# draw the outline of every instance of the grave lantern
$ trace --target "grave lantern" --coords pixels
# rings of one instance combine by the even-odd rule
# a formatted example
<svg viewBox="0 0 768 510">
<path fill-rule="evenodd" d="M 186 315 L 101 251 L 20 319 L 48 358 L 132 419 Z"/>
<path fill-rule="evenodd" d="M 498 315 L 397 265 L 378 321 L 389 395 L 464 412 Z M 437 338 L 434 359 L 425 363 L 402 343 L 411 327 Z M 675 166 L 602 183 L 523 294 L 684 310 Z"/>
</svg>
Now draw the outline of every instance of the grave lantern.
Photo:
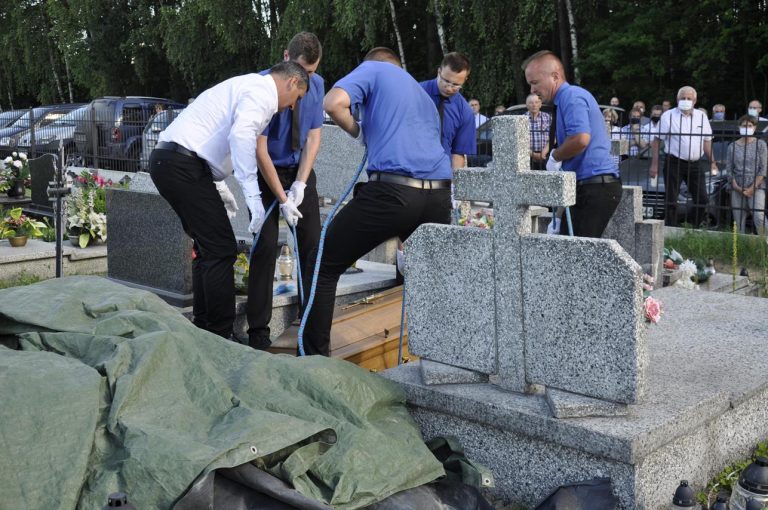
<svg viewBox="0 0 768 510">
<path fill-rule="evenodd" d="M 675 492 L 671 508 L 675 509 L 692 508 L 696 506 L 695 496 L 693 490 L 688 485 L 688 481 L 683 479 Z"/>
<path fill-rule="evenodd" d="M 292 280 L 295 262 L 288 245 L 283 245 L 281 249 L 281 253 L 277 261 L 280 280 Z"/>
<path fill-rule="evenodd" d="M 727 499 L 725 496 L 719 495 L 718 494 L 716 502 L 712 505 L 710 510 L 728 510 Z"/>
<path fill-rule="evenodd" d="M 755 461 L 744 469 L 741 474 L 738 482 L 734 487 L 730 502 L 732 510 L 747 510 L 749 498 L 752 498 L 756 508 L 763 509 L 768 501 L 768 458 L 764 457 L 757 457 Z"/>
</svg>

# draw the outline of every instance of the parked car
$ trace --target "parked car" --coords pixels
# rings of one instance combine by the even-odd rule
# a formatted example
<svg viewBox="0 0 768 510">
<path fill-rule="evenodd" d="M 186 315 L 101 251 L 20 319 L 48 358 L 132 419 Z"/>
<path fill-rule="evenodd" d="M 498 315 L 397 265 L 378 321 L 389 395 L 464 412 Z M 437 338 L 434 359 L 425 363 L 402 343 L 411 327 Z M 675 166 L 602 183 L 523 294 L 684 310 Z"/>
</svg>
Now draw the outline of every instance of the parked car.
<svg viewBox="0 0 768 510">
<path fill-rule="evenodd" d="M 163 109 L 172 108 L 183 108 L 185 105 L 167 99 L 141 96 L 106 96 L 95 100 L 90 103 L 85 121 L 75 128 L 75 142 L 78 152 L 83 155 L 87 164 L 126 171 L 135 171 L 139 169 L 139 162 L 142 150 L 142 135 L 147 122 L 156 111 L 158 106 Z"/>
<path fill-rule="evenodd" d="M 162 111 L 154 115 L 147 124 L 143 132 L 142 152 L 140 164 L 141 170 L 146 171 L 148 166 L 149 157 L 157 142 L 159 135 L 179 114 L 183 109 L 172 108 L 167 110 Z"/>
<path fill-rule="evenodd" d="M 0 157 L 6 157 L 12 152 L 16 151 L 18 143 L 22 133 L 31 129 L 38 129 L 51 123 L 75 109 L 84 105 L 81 104 L 61 104 L 43 106 L 27 110 L 10 126 L 6 128 L 0 129 Z"/>
<path fill-rule="evenodd" d="M 0 112 L 0 129 L 5 128 L 10 126 L 24 114 L 27 110 L 7 110 L 9 111 Z"/>
<path fill-rule="evenodd" d="M 35 130 L 28 130 L 21 133 L 17 146 L 19 150 L 23 150 L 27 152 L 36 154 L 47 153 L 57 154 L 60 140 L 64 148 L 65 161 L 69 161 L 75 155 L 76 151 L 74 140 L 74 132 L 77 125 L 82 122 L 87 112 L 87 106 L 83 106 L 66 114 L 47 125 Z"/>
<path fill-rule="evenodd" d="M 660 154 L 660 162 L 659 175 L 655 181 L 650 179 L 649 172 L 651 161 L 651 154 L 650 147 L 638 152 L 638 157 L 630 157 L 621 162 L 619 168 L 623 185 L 641 187 L 643 191 L 643 217 L 647 219 L 659 219 L 667 221 L 665 217 L 665 208 L 666 192 L 664 182 L 664 153 Z M 714 177 L 709 173 L 710 166 L 706 158 L 699 161 L 700 169 L 705 176 L 705 182 L 708 199 L 705 222 L 711 227 L 724 226 L 730 225 L 731 217 L 728 178 L 723 171 L 725 165 L 720 165 L 721 172 Z M 684 181 L 677 198 L 677 224 L 682 223 L 689 209 L 693 207 L 693 199 Z"/>
</svg>

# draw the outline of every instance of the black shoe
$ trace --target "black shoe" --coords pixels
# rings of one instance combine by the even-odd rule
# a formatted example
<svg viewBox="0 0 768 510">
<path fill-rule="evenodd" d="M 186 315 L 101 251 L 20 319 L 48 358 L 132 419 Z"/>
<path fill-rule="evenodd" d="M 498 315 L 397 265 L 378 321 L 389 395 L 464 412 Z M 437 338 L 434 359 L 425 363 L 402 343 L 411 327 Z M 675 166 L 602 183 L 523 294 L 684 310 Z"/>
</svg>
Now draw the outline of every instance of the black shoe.
<svg viewBox="0 0 768 510">
<path fill-rule="evenodd" d="M 249 339 L 247 345 L 256 350 L 266 351 L 271 345 L 271 341 L 269 339 L 260 338 L 256 339 Z"/>
</svg>

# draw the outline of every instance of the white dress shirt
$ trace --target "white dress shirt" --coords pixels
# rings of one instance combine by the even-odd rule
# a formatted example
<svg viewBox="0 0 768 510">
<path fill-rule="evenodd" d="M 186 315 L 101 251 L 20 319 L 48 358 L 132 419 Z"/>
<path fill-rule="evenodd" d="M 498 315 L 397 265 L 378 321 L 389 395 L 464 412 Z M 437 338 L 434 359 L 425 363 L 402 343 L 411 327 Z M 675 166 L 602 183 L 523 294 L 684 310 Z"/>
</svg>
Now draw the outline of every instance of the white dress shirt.
<svg viewBox="0 0 768 510">
<path fill-rule="evenodd" d="M 487 117 L 479 113 L 475 113 L 474 116 L 476 129 L 478 128 L 487 121 Z"/>
<path fill-rule="evenodd" d="M 203 92 L 188 106 L 179 115 L 158 137 L 158 141 L 174 142 L 195 153 L 209 164 L 215 181 L 221 181 L 233 173 L 241 185 L 246 197 L 258 196 L 260 192 L 257 175 L 256 141 L 278 109 L 277 87 L 271 75 L 248 74 L 228 79 Z"/>
<path fill-rule="evenodd" d="M 686 161 L 699 161 L 703 154 L 703 142 L 712 140 L 712 130 L 708 118 L 700 111 L 694 108 L 690 115 L 683 115 L 683 112 L 676 107 L 663 113 L 659 123 L 659 131 L 653 136 L 664 141 L 667 154 Z"/>
</svg>

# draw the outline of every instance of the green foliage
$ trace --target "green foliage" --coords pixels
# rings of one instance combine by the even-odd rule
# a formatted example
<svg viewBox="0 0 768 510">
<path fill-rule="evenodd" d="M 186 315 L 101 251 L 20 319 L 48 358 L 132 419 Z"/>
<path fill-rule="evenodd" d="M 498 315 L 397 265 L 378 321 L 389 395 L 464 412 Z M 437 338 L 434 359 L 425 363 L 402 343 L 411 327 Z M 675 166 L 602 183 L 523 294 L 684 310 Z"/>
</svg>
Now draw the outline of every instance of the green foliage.
<svg viewBox="0 0 768 510">
<path fill-rule="evenodd" d="M 740 473 L 752 462 L 755 457 L 761 456 L 765 457 L 768 456 L 768 440 L 757 444 L 751 457 L 742 461 L 734 463 L 726 467 L 711 480 L 707 485 L 704 491 L 697 493 L 697 501 L 708 508 L 720 492 L 730 493 L 733 487 L 738 481 Z"/>
<path fill-rule="evenodd" d="M 33 284 L 38 282 L 42 279 L 39 276 L 30 274 L 23 270 L 19 275 L 13 278 L 0 280 L 0 289 L 5 289 L 7 288 L 20 286 Z"/>
<path fill-rule="evenodd" d="M 711 258 L 723 266 L 731 267 L 734 250 L 733 239 L 737 239 L 737 250 L 739 263 L 743 266 L 761 268 L 765 266 L 768 255 L 768 245 L 765 237 L 739 234 L 735 236 L 729 232 L 707 232 L 691 230 L 686 230 L 681 236 L 669 236 L 665 238 L 665 247 L 676 250 L 686 258 L 707 260 Z"/>
</svg>

